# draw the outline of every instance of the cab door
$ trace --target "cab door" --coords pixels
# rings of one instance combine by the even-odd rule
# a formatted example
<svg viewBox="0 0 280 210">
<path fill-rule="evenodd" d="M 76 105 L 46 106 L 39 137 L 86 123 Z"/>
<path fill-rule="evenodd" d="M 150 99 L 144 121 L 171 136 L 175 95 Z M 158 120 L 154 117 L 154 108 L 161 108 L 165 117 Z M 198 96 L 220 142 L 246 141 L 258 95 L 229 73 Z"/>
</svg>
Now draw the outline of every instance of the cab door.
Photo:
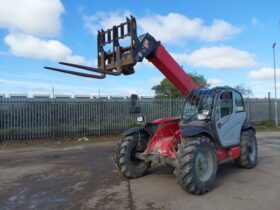
<svg viewBox="0 0 280 210">
<path fill-rule="evenodd" d="M 233 90 L 225 90 L 220 93 L 216 106 L 215 116 L 216 128 L 220 141 L 223 147 L 239 144 L 240 140 L 240 134 L 241 128 L 246 117 L 243 101 L 242 97 L 240 93 Z"/>
</svg>

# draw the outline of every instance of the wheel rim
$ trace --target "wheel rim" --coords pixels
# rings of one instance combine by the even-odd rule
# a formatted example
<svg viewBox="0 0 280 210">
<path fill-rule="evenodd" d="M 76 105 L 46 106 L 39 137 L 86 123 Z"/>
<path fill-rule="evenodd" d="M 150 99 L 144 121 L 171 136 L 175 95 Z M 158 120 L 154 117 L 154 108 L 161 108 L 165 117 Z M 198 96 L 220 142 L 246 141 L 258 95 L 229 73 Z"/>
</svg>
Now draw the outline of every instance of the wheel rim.
<svg viewBox="0 0 280 210">
<path fill-rule="evenodd" d="M 195 168 L 196 174 L 198 178 L 199 179 L 204 182 L 208 180 L 211 177 L 213 170 L 214 165 L 213 160 L 214 158 L 210 150 L 206 149 L 202 149 L 204 150 L 200 150 L 197 154 L 195 164 Z"/>
<path fill-rule="evenodd" d="M 252 139 L 247 145 L 247 149 L 249 154 L 249 158 L 251 162 L 254 162 L 255 161 L 256 153 L 256 142 Z"/>
</svg>

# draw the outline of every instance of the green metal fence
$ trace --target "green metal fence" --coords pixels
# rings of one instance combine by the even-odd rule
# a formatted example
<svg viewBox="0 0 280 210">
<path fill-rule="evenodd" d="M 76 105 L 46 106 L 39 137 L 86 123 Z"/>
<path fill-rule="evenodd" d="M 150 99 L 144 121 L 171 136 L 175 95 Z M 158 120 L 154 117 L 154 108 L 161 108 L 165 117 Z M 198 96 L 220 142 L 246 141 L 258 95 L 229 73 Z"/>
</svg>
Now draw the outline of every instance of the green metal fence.
<svg viewBox="0 0 280 210">
<path fill-rule="evenodd" d="M 130 100 L 126 99 L 76 99 L 72 98 L 64 99 L 56 99 L 48 98 L 44 99 L 34 98 L 0 98 L 0 140 L 27 139 L 48 138 L 70 136 L 103 135 L 104 134 L 118 134 L 122 132 L 126 129 L 136 124 L 136 114 L 129 114 Z M 181 99 L 141 99 L 138 102 L 142 110 L 142 114 L 146 117 L 148 121 L 164 117 L 170 117 L 179 116 L 183 100 Z M 260 122 L 266 120 L 273 120 L 275 115 L 274 109 L 273 105 L 269 99 L 247 99 L 245 102 L 248 121 L 255 122 Z M 277 118 L 280 119 L 279 113 Z"/>
<path fill-rule="evenodd" d="M 137 114 L 129 114 L 130 100 L 98 99 L 47 99 L 25 98 L 20 99 L 12 98 L 0 98 L 0 140 L 26 139 L 43 138 L 48 138 L 66 136 L 100 135 L 105 134 L 117 134 L 122 132 L 126 129 L 135 125 Z M 164 117 L 179 116 L 182 100 L 180 99 L 168 99 L 164 100 L 148 99 L 139 100 L 139 104 L 142 109 L 142 114 L 146 116 L 147 120 L 151 120 Z"/>
</svg>

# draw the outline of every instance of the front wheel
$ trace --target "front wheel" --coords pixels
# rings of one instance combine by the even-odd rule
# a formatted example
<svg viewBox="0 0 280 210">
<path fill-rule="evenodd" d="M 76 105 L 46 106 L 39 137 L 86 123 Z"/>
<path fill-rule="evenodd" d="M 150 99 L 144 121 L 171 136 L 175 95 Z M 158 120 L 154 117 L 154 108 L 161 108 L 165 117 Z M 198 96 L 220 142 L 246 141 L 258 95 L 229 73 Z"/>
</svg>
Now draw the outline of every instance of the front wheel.
<svg viewBox="0 0 280 210">
<path fill-rule="evenodd" d="M 174 173 L 175 173 L 177 179 L 177 183 L 185 190 L 193 194 L 204 194 L 211 190 L 215 180 L 217 171 L 217 160 L 214 146 L 210 139 L 204 136 L 197 137 L 191 138 L 187 141 L 182 141 L 178 146 L 178 150 L 176 154 L 177 162 Z"/>
<path fill-rule="evenodd" d="M 236 161 L 236 163 L 239 167 L 244 168 L 250 169 L 255 167 L 257 165 L 258 153 L 257 146 L 257 142 L 255 134 L 255 132 L 251 130 L 245 130 L 247 131 L 242 131 L 240 139 L 240 156 Z"/>
<path fill-rule="evenodd" d="M 143 176 L 148 166 L 143 160 L 138 159 L 135 155 L 137 151 L 138 140 L 138 136 L 136 135 L 131 135 L 133 136 L 128 136 L 123 139 L 123 140 L 119 141 L 116 149 L 114 158 L 115 162 L 115 164 L 119 170 L 125 177 L 130 178 L 135 178 Z"/>
</svg>

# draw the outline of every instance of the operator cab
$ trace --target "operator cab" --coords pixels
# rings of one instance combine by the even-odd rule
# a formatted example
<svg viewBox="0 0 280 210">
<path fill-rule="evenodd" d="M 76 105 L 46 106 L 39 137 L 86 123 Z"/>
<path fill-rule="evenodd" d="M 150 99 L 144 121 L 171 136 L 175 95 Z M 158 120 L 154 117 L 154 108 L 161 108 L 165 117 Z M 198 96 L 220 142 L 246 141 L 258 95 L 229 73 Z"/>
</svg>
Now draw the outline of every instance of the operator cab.
<svg viewBox="0 0 280 210">
<path fill-rule="evenodd" d="M 245 108 L 242 96 L 240 92 L 232 88 L 226 87 L 219 87 L 211 89 L 197 89 L 190 92 L 186 98 L 183 107 L 181 116 L 180 127 L 182 130 L 182 135 L 187 137 L 205 133 L 209 136 L 221 146 L 223 147 L 227 147 L 235 145 L 239 145 L 242 126 L 246 118 Z"/>
</svg>

